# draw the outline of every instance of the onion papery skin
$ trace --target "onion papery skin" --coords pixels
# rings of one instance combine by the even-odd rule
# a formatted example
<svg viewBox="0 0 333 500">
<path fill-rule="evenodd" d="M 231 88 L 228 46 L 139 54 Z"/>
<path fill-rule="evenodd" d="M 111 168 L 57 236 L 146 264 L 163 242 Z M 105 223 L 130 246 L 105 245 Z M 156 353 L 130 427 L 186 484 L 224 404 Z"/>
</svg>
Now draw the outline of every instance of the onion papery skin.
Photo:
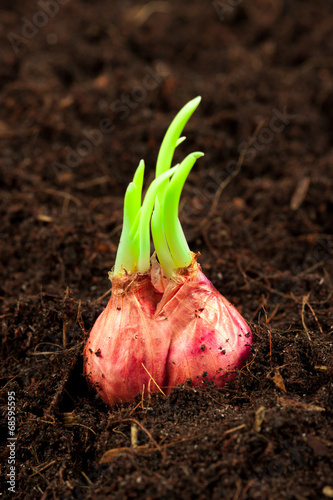
<svg viewBox="0 0 333 500">
<path fill-rule="evenodd" d="M 160 266 L 156 259 L 152 258 L 152 267 L 149 272 L 143 274 L 137 273 L 131 275 L 112 277 L 112 292 L 108 305 L 98 318 L 89 336 L 84 352 L 85 373 L 89 381 L 99 393 L 104 402 L 111 406 L 115 403 L 133 401 L 137 394 L 148 391 L 155 392 L 161 389 L 167 394 L 179 384 L 191 379 L 193 387 L 210 381 L 222 388 L 226 382 L 231 382 L 250 354 L 252 335 L 248 325 L 232 304 L 218 292 L 202 271 L 195 254 L 192 254 L 192 261 L 188 267 L 176 269 L 170 280 L 165 280 Z"/>
<path fill-rule="evenodd" d="M 165 385 L 165 366 L 166 354 L 169 350 L 170 338 L 167 331 L 158 330 L 153 317 L 162 295 L 152 285 L 149 271 L 143 274 L 137 273 L 125 276 L 116 276 L 112 278 L 112 293 L 107 306 L 97 319 L 89 336 L 84 352 L 85 373 L 89 381 L 99 393 L 104 402 L 111 406 L 115 403 L 131 401 L 145 388 L 145 394 L 149 386 L 151 391 L 156 391 L 157 387 L 151 380 L 150 374 L 159 386 Z"/>
<path fill-rule="evenodd" d="M 251 332 L 246 322 L 231 303 L 217 291 L 213 285 L 202 272 L 200 266 L 196 261 L 196 256 L 192 253 L 192 261 L 189 267 L 177 269 L 172 276 L 155 313 L 155 320 L 168 325 L 165 329 L 171 337 L 171 342 L 166 362 L 167 386 L 163 389 L 167 394 L 177 385 L 191 378 L 193 386 L 200 385 L 204 382 L 211 381 L 221 388 L 227 381 L 231 382 L 250 354 L 252 339 Z"/>
</svg>

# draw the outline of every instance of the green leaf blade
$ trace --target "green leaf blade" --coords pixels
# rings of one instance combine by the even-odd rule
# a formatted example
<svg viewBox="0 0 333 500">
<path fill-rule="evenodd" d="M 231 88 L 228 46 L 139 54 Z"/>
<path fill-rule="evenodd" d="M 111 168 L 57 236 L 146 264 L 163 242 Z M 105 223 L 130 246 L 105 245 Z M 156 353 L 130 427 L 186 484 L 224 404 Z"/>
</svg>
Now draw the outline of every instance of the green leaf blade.
<svg viewBox="0 0 333 500">
<path fill-rule="evenodd" d="M 180 197 L 184 184 L 188 175 L 198 158 L 204 155 L 204 154 L 200 152 L 189 154 L 182 162 L 173 176 L 165 192 L 163 207 L 163 224 L 166 240 L 173 260 L 176 268 L 188 266 L 191 261 L 191 253 L 178 218 L 178 214 Z"/>
</svg>

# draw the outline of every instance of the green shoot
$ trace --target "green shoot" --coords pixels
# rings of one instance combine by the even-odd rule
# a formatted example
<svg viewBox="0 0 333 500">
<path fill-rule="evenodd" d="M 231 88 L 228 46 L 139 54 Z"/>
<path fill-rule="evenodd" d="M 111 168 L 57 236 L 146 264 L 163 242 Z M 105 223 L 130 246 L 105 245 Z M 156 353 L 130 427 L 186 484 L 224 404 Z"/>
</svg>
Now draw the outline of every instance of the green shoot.
<svg viewBox="0 0 333 500">
<path fill-rule="evenodd" d="M 185 137 L 179 137 L 189 119 L 198 106 L 201 100 L 200 95 L 194 99 L 188 102 L 177 114 L 171 123 L 163 139 L 158 155 L 156 166 L 156 178 L 171 167 L 173 155 L 176 148 L 179 145 L 185 140 Z M 161 205 L 163 204 L 163 198 L 167 183 L 165 182 L 158 191 L 158 198 Z"/>
<path fill-rule="evenodd" d="M 141 204 L 142 189 L 144 172 L 145 165 L 143 160 L 141 160 L 134 176 L 133 180 L 129 185 L 126 191 L 124 201 L 124 205 L 123 226 L 120 241 L 118 248 L 114 269 L 115 276 L 123 270 L 130 272 L 134 272 L 139 258 L 139 247 L 136 240 L 130 237 L 130 234 L 137 215 L 140 210 Z"/>
<path fill-rule="evenodd" d="M 173 167 L 162 174 L 152 182 L 148 189 L 143 202 L 140 219 L 139 227 L 140 247 L 140 251 L 138 265 L 138 271 L 142 273 L 147 271 L 150 266 L 150 221 L 157 193 L 162 184 L 175 173 L 177 167 Z"/>
<path fill-rule="evenodd" d="M 162 173 L 169 169 L 171 166 L 173 156 L 175 148 L 186 138 L 180 138 L 180 135 L 190 117 L 198 106 L 201 100 L 200 95 L 194 99 L 190 101 L 181 109 L 172 122 L 167 131 L 162 142 L 157 159 L 156 170 L 156 178 Z"/>
<path fill-rule="evenodd" d="M 204 155 L 200 152 L 189 154 L 182 162 L 173 176 L 165 192 L 163 210 L 163 225 L 165 233 L 165 237 L 172 257 L 174 262 L 173 268 L 184 267 L 189 265 L 191 261 L 191 253 L 178 218 L 178 210 L 181 192 L 187 177 L 197 158 Z M 170 275 L 171 269 L 163 269 L 167 276 Z"/>
<path fill-rule="evenodd" d="M 125 272 L 130 273 L 140 272 L 141 273 L 148 271 L 150 264 L 150 221 L 154 205 L 156 194 L 161 184 L 175 173 L 176 167 L 170 169 L 152 182 L 148 189 L 141 208 L 141 196 L 143 180 L 144 163 L 142 159 L 133 180 L 129 185 L 126 191 L 124 202 L 123 228 L 118 249 L 114 268 L 113 275 L 121 274 Z"/>
<path fill-rule="evenodd" d="M 144 160 L 140 162 L 133 179 L 126 191 L 124 202 L 123 228 L 117 253 L 113 276 L 124 273 L 147 272 L 150 267 L 150 224 L 156 252 L 165 275 L 170 278 L 175 268 L 188 266 L 191 261 L 191 253 L 178 218 L 178 209 L 181 192 L 186 179 L 197 158 L 204 154 L 199 152 L 193 153 L 187 156 L 180 165 L 170 168 L 175 148 L 186 139 L 180 135 L 186 123 L 202 99 L 198 97 L 185 105 L 173 120 L 164 137 L 158 156 L 156 168 L 156 177 L 149 187 L 141 207 L 141 202 L 144 171 Z"/>
<path fill-rule="evenodd" d="M 151 223 L 152 235 L 157 255 L 162 268 L 167 277 L 171 277 L 172 273 L 175 268 L 189 265 L 191 257 L 187 242 L 178 218 L 178 211 L 179 199 L 182 188 L 186 178 L 196 159 L 203 154 L 200 153 L 186 160 L 186 164 L 179 167 L 182 173 L 181 178 L 176 174 L 180 182 L 178 191 L 174 183 L 167 201 L 165 199 L 165 195 L 170 186 L 167 181 L 163 183 L 158 191 Z M 199 104 L 201 99 L 200 95 L 185 105 L 176 116 L 169 127 L 162 142 L 157 161 L 156 170 L 156 178 L 170 168 L 175 148 L 186 138 L 180 136 L 185 125 Z M 178 201 L 172 200 L 172 195 L 178 193 Z M 168 210 L 172 207 L 171 211 Z"/>
<path fill-rule="evenodd" d="M 154 210 L 152 215 L 151 224 L 151 228 L 155 250 L 159 260 L 161 266 L 166 276 L 170 278 L 172 271 L 176 266 L 170 251 L 165 235 L 162 224 L 163 220 L 163 210 L 158 198 L 156 195 Z"/>
</svg>

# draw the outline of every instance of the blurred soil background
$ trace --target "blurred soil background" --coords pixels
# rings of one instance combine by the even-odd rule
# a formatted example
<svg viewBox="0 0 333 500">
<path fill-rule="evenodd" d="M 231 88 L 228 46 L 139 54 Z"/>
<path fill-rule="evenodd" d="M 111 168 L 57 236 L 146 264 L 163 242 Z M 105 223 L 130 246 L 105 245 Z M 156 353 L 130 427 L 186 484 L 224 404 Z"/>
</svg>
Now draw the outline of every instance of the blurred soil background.
<svg viewBox="0 0 333 500">
<path fill-rule="evenodd" d="M 1 492 L 4 498 L 27 499 L 144 499 L 307 500 L 333 498 L 332 362 L 333 196 L 333 3 L 322 0 L 156 1 L 152 2 L 56 0 L 2 2 L 0 8 L 0 204 L 1 434 Z M 199 94 L 203 100 L 184 131 L 188 139 L 176 151 L 175 162 L 196 149 L 206 153 L 193 170 L 183 192 L 180 217 L 192 251 L 201 252 L 201 267 L 216 288 L 238 308 L 255 333 L 251 358 L 230 388 L 178 386 L 166 399 L 160 394 L 108 409 L 90 388 L 82 374 L 82 352 L 86 337 L 109 297 L 108 271 L 113 267 L 122 223 L 123 196 L 141 157 L 146 161 L 145 186 L 153 179 L 158 149 L 166 129 L 180 107 Z M 7 416 L 8 394 L 14 391 L 16 404 L 15 493 L 8 491 L 9 457 Z M 131 429 L 137 430 L 137 447 L 131 438 Z"/>
</svg>

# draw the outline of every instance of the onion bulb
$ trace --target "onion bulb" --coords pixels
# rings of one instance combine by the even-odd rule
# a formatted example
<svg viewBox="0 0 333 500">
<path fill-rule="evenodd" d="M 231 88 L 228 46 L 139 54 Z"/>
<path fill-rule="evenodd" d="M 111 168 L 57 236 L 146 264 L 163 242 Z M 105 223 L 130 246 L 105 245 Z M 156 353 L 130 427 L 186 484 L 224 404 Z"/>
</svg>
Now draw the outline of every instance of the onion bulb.
<svg viewBox="0 0 333 500">
<path fill-rule="evenodd" d="M 180 136 L 186 123 L 202 99 L 198 97 L 185 105 L 172 122 L 163 140 L 157 161 L 155 178 L 141 203 L 144 169 L 144 161 L 140 162 L 137 170 L 125 193 L 123 227 L 114 268 L 109 274 L 112 285 L 112 292 L 108 305 L 95 322 L 84 348 L 85 375 L 107 405 L 133 400 L 138 393 L 161 391 L 167 394 L 177 385 L 190 379 L 194 387 L 210 380 L 220 387 L 232 380 L 249 355 L 252 341 L 251 331 L 245 321 L 232 304 L 218 292 L 202 271 L 195 254 L 190 251 L 178 217 L 179 202 L 182 189 L 188 175 L 196 161 L 204 153 L 198 152 L 190 154 L 179 164 L 171 168 L 174 150 L 185 138 Z M 150 257 L 151 233 L 156 253 Z"/>
</svg>

